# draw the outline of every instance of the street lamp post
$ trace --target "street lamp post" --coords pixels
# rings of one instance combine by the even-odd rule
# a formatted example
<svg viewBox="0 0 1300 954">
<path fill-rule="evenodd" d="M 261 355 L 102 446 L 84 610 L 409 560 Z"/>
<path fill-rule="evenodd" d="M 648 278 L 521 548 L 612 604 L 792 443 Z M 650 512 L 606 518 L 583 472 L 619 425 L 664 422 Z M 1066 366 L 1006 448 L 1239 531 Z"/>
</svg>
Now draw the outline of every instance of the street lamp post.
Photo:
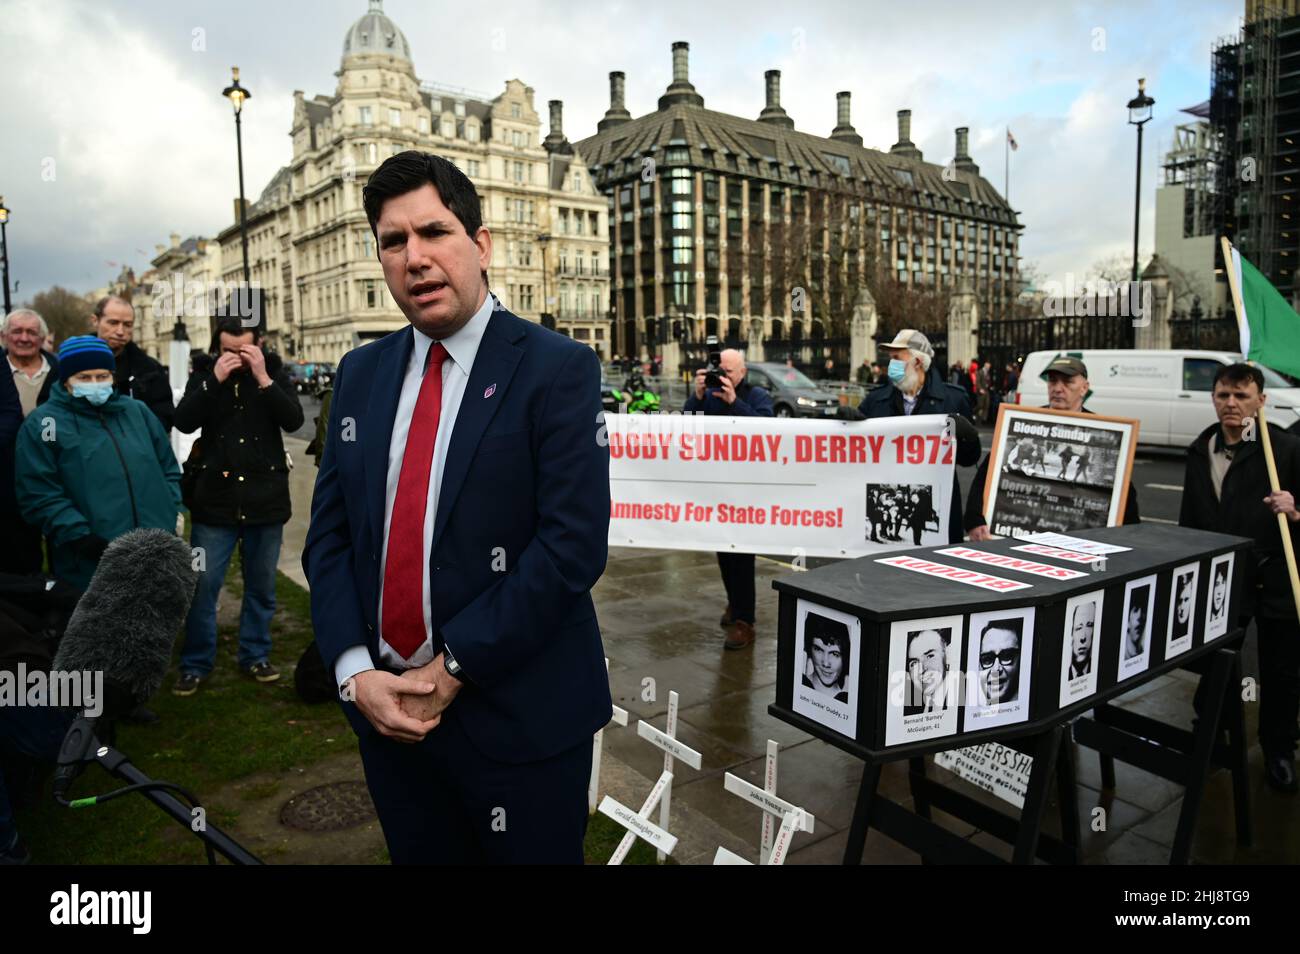
<svg viewBox="0 0 1300 954">
<path fill-rule="evenodd" d="M 4 310 L 7 315 L 12 309 L 10 287 L 7 238 L 7 223 L 9 216 L 9 211 L 3 201 L 3 197 L 0 197 L 0 254 L 3 260 Z"/>
<path fill-rule="evenodd" d="M 1155 101 L 1145 93 L 1145 78 L 1138 79 L 1138 95 L 1127 103 L 1129 113 L 1129 123 L 1137 127 L 1137 153 L 1134 240 L 1132 272 L 1132 282 L 1137 283 L 1139 279 L 1139 268 L 1138 249 L 1141 188 L 1141 166 L 1143 125 L 1152 118 L 1152 107 Z"/>
<path fill-rule="evenodd" d="M 242 143 L 241 116 L 243 103 L 251 97 L 251 93 L 239 83 L 239 67 L 232 67 L 232 84 L 223 90 L 223 95 L 232 101 L 236 128 L 240 207 L 239 212 L 243 259 L 243 271 L 245 285 L 250 285 L 251 281 L 245 213 L 245 197 L 242 161 Z"/>
<path fill-rule="evenodd" d="M 554 320 L 548 321 L 549 314 L 548 309 L 549 302 L 548 291 L 548 271 L 546 250 L 551 237 L 549 233 L 540 233 L 537 237 L 537 242 L 541 249 L 542 261 L 542 272 L 543 292 L 540 313 L 540 321 L 542 326 L 554 330 L 555 324 Z"/>
<path fill-rule="evenodd" d="M 296 349 L 296 357 L 299 362 L 305 361 L 305 337 L 304 324 L 305 292 L 306 280 L 300 277 L 296 283 L 299 295 L 298 302 L 298 337 Z"/>
</svg>

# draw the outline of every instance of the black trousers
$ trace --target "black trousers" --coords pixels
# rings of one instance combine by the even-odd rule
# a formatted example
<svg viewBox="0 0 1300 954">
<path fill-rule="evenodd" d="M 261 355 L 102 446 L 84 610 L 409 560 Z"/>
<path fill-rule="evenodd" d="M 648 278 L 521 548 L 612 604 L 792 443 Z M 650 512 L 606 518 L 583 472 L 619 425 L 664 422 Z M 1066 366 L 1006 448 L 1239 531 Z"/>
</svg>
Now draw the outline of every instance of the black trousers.
<svg viewBox="0 0 1300 954">
<path fill-rule="evenodd" d="M 7 541 L 0 549 L 0 572 L 18 575 L 38 575 L 43 572 L 44 560 L 41 531 L 25 522 L 15 513 L 5 513 L 0 519 L 0 539 Z"/>
<path fill-rule="evenodd" d="M 582 864 L 587 820 L 587 791 L 592 761 L 592 742 L 588 738 L 569 750 L 537 762 L 517 764 L 497 762 L 478 750 L 466 734 L 452 702 L 441 722 L 421 743 L 409 744 L 371 733 L 360 738 L 360 751 L 369 788 L 393 864 Z"/>
<path fill-rule="evenodd" d="M 755 621 L 755 558 L 753 554 L 724 552 L 718 552 L 717 556 L 723 583 L 731 609 L 732 619 L 753 625 Z"/>
<path fill-rule="evenodd" d="M 1257 618 L 1256 622 L 1259 665 L 1259 708 L 1258 733 L 1261 747 L 1266 756 L 1294 756 L 1300 733 L 1300 623 L 1295 620 Z M 1202 711 L 1204 680 L 1201 680 L 1194 698 L 1194 707 L 1198 714 Z M 1230 687 L 1230 691 L 1241 691 L 1235 687 Z"/>
</svg>

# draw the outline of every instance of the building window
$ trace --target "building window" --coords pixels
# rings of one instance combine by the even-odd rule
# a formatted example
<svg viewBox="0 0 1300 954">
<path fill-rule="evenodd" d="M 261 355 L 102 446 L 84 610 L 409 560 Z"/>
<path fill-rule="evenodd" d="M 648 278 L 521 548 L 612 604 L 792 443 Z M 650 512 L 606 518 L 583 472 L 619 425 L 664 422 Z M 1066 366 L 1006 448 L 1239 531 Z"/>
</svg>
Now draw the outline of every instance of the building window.
<svg viewBox="0 0 1300 954">
<path fill-rule="evenodd" d="M 521 109 L 519 103 L 511 103 L 511 117 L 515 119 L 521 118 Z"/>
<path fill-rule="evenodd" d="M 572 190 L 576 192 L 581 190 L 582 185 L 581 174 L 578 172 L 574 172 L 572 179 Z"/>
<path fill-rule="evenodd" d="M 524 180 L 524 164 L 520 161 L 515 161 L 513 164 L 513 180 L 517 183 L 522 183 Z"/>
<path fill-rule="evenodd" d="M 693 191 L 692 173 L 690 169 L 684 168 L 675 168 L 670 170 L 671 186 L 671 192 L 675 195 L 691 195 Z"/>
<path fill-rule="evenodd" d="M 377 284 L 376 280 L 365 280 L 363 283 L 363 299 L 365 303 L 365 307 L 371 309 L 379 307 Z"/>
<path fill-rule="evenodd" d="M 361 125 L 371 125 L 372 121 L 372 114 L 370 106 L 362 106 L 358 108 L 358 123 Z"/>
<path fill-rule="evenodd" d="M 389 125 L 393 127 L 401 127 L 401 109 L 390 108 L 389 113 Z"/>
<path fill-rule="evenodd" d="M 467 123 L 465 129 L 466 139 L 471 142 L 478 142 L 480 131 L 478 125 L 475 123 Z"/>
<path fill-rule="evenodd" d="M 446 139 L 451 139 L 455 138 L 455 122 L 451 119 L 444 119 L 442 122 L 442 137 Z"/>
<path fill-rule="evenodd" d="M 471 177 L 477 177 L 479 174 L 479 160 L 468 160 L 467 165 L 467 175 Z"/>
<path fill-rule="evenodd" d="M 454 112 L 457 117 L 465 117 L 465 105 L 463 101 L 457 101 L 454 105 Z"/>
<path fill-rule="evenodd" d="M 513 130 L 511 133 L 511 140 L 514 148 L 522 148 L 524 145 L 524 138 L 522 132 L 518 130 Z"/>
<path fill-rule="evenodd" d="M 429 122 L 428 117 L 420 116 L 418 123 L 419 132 L 426 135 L 429 131 Z"/>
</svg>

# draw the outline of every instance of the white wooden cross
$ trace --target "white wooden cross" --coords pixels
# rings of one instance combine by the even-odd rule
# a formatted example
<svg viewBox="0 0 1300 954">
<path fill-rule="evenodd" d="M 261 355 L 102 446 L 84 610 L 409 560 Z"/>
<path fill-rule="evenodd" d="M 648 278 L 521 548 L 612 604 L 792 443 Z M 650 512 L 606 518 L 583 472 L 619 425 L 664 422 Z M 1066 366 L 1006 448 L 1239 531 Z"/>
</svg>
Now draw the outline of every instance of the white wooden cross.
<svg viewBox="0 0 1300 954">
<path fill-rule="evenodd" d="M 592 768 L 589 782 L 588 797 L 589 814 L 596 812 L 598 788 L 600 775 L 603 741 L 603 735 L 604 727 L 595 733 L 593 741 L 593 749 Z M 626 727 L 628 719 L 628 710 L 613 704 L 613 713 L 611 723 Z M 605 661 L 608 672 L 608 657 Z"/>
<path fill-rule="evenodd" d="M 679 760 L 697 770 L 701 768 L 703 756 L 675 738 L 679 697 L 677 691 L 670 691 L 666 732 L 658 729 L 643 720 L 638 721 L 638 735 L 664 751 L 664 767 L 661 775 L 639 811 L 635 813 L 607 795 L 600 803 L 599 810 L 626 828 L 628 832 L 620 842 L 610 860 L 609 865 L 620 865 L 638 836 L 655 846 L 658 860 L 662 862 L 676 848 L 677 838 L 668 832 L 674 760 Z M 660 809 L 658 825 L 649 820 L 657 804 Z"/>
<path fill-rule="evenodd" d="M 763 810 L 759 865 L 782 865 L 787 857 L 790 841 L 796 831 L 814 832 L 815 819 L 812 814 L 776 796 L 778 743 L 769 739 L 767 743 L 764 786 L 760 788 L 729 772 L 725 774 L 724 785 L 726 790 L 750 802 Z M 720 845 L 715 856 L 714 865 L 748 865 L 752 863 Z M 773 835 L 774 821 L 778 816 L 781 820 L 779 828 Z"/>
</svg>

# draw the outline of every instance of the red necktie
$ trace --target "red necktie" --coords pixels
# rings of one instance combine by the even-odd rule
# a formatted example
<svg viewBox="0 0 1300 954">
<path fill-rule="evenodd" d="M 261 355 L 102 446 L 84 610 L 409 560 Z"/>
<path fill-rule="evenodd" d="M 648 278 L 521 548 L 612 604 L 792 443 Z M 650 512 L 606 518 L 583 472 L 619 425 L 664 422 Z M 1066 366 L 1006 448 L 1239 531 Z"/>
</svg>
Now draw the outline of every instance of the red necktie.
<svg viewBox="0 0 1300 954">
<path fill-rule="evenodd" d="M 440 342 L 435 342 L 430 348 L 418 398 L 410 421 L 390 523 L 384 576 L 381 630 L 384 641 L 405 659 L 409 659 L 424 642 L 426 635 L 423 613 L 425 578 L 423 555 L 423 540 L 432 462 L 441 409 L 442 385 L 442 366 L 449 354 Z"/>
</svg>

